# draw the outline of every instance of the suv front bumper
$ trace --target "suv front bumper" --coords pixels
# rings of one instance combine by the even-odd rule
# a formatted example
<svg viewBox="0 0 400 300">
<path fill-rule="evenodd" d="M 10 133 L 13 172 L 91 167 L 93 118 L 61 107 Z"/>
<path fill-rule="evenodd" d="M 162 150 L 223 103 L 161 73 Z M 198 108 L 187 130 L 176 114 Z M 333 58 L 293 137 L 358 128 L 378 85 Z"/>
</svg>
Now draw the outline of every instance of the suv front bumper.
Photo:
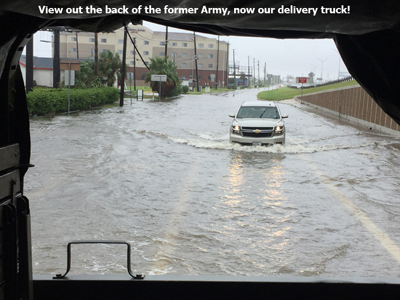
<svg viewBox="0 0 400 300">
<path fill-rule="evenodd" d="M 279 135 L 275 135 L 271 137 L 260 137 L 262 138 L 256 137 L 245 137 L 238 134 L 236 134 L 230 133 L 230 137 L 229 139 L 231 143 L 237 143 L 250 145 L 257 144 L 274 144 L 279 143 L 284 144 L 285 142 L 285 133 Z"/>
</svg>

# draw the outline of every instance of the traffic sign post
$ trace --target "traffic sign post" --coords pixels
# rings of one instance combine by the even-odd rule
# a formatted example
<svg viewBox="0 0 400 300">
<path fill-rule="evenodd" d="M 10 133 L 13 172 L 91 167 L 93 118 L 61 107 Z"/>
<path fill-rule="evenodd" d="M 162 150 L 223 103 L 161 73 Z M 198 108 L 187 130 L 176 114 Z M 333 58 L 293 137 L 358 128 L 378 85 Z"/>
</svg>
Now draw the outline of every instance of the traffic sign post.
<svg viewBox="0 0 400 300">
<path fill-rule="evenodd" d="M 167 75 L 151 75 L 151 81 L 159 81 L 159 97 L 160 101 L 162 99 L 161 96 L 161 82 L 163 82 L 167 81 Z"/>
<path fill-rule="evenodd" d="M 303 103 L 303 84 L 306 83 L 307 83 L 307 77 L 298 77 L 297 79 L 297 83 L 301 83 L 302 84 L 301 87 L 301 103 Z"/>
<path fill-rule="evenodd" d="M 64 70 L 69 72 L 67 73 L 66 71 L 65 76 L 65 82 L 68 86 L 68 117 L 70 114 L 70 87 L 71 85 L 75 85 L 75 71 L 79 71 L 80 69 L 80 62 L 75 60 L 62 60 L 60 63 L 60 70 Z"/>
</svg>

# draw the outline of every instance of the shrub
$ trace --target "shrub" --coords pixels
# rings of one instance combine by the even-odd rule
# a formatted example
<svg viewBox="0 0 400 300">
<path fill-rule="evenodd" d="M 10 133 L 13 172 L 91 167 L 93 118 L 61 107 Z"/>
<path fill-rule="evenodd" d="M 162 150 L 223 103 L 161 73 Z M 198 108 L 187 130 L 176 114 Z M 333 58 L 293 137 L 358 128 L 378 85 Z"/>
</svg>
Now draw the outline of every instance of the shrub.
<svg viewBox="0 0 400 300">
<path fill-rule="evenodd" d="M 27 94 L 28 108 L 30 115 L 48 115 L 68 111 L 68 89 L 57 89 L 35 88 Z M 116 102 L 119 98 L 119 90 L 113 87 L 103 87 L 99 88 L 95 88 L 77 89 L 79 88 L 70 89 L 70 111 L 87 109 L 105 104 L 110 104 Z"/>
<path fill-rule="evenodd" d="M 182 86 L 182 92 L 186 94 L 189 90 L 189 87 L 187 86 Z"/>
</svg>

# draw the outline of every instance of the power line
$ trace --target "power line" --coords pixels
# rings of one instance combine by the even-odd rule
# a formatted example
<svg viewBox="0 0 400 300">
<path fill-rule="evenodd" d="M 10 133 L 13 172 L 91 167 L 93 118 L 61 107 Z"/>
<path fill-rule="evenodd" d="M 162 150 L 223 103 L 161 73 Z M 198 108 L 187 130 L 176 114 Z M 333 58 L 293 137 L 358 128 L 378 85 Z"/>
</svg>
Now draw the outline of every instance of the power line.
<svg viewBox="0 0 400 300">
<path fill-rule="evenodd" d="M 149 71 L 150 69 L 147 65 L 139 51 L 134 42 L 128 30 L 126 25 L 124 26 L 126 31 L 127 32 L 130 39 L 135 49 L 135 50 L 139 55 L 143 63 Z"/>
</svg>

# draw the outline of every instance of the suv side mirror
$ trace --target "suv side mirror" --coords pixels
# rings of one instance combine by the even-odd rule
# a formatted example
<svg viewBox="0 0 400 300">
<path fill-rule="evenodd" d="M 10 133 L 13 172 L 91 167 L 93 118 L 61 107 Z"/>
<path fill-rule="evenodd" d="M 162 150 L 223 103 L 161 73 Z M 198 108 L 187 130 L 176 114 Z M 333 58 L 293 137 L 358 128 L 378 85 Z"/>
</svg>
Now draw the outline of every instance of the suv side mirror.
<svg viewBox="0 0 400 300">
<path fill-rule="evenodd" d="M 281 118 L 288 118 L 288 115 L 282 115 Z"/>
<path fill-rule="evenodd" d="M 234 114 L 230 114 L 229 117 L 234 118 L 235 118 L 235 115 Z"/>
</svg>

